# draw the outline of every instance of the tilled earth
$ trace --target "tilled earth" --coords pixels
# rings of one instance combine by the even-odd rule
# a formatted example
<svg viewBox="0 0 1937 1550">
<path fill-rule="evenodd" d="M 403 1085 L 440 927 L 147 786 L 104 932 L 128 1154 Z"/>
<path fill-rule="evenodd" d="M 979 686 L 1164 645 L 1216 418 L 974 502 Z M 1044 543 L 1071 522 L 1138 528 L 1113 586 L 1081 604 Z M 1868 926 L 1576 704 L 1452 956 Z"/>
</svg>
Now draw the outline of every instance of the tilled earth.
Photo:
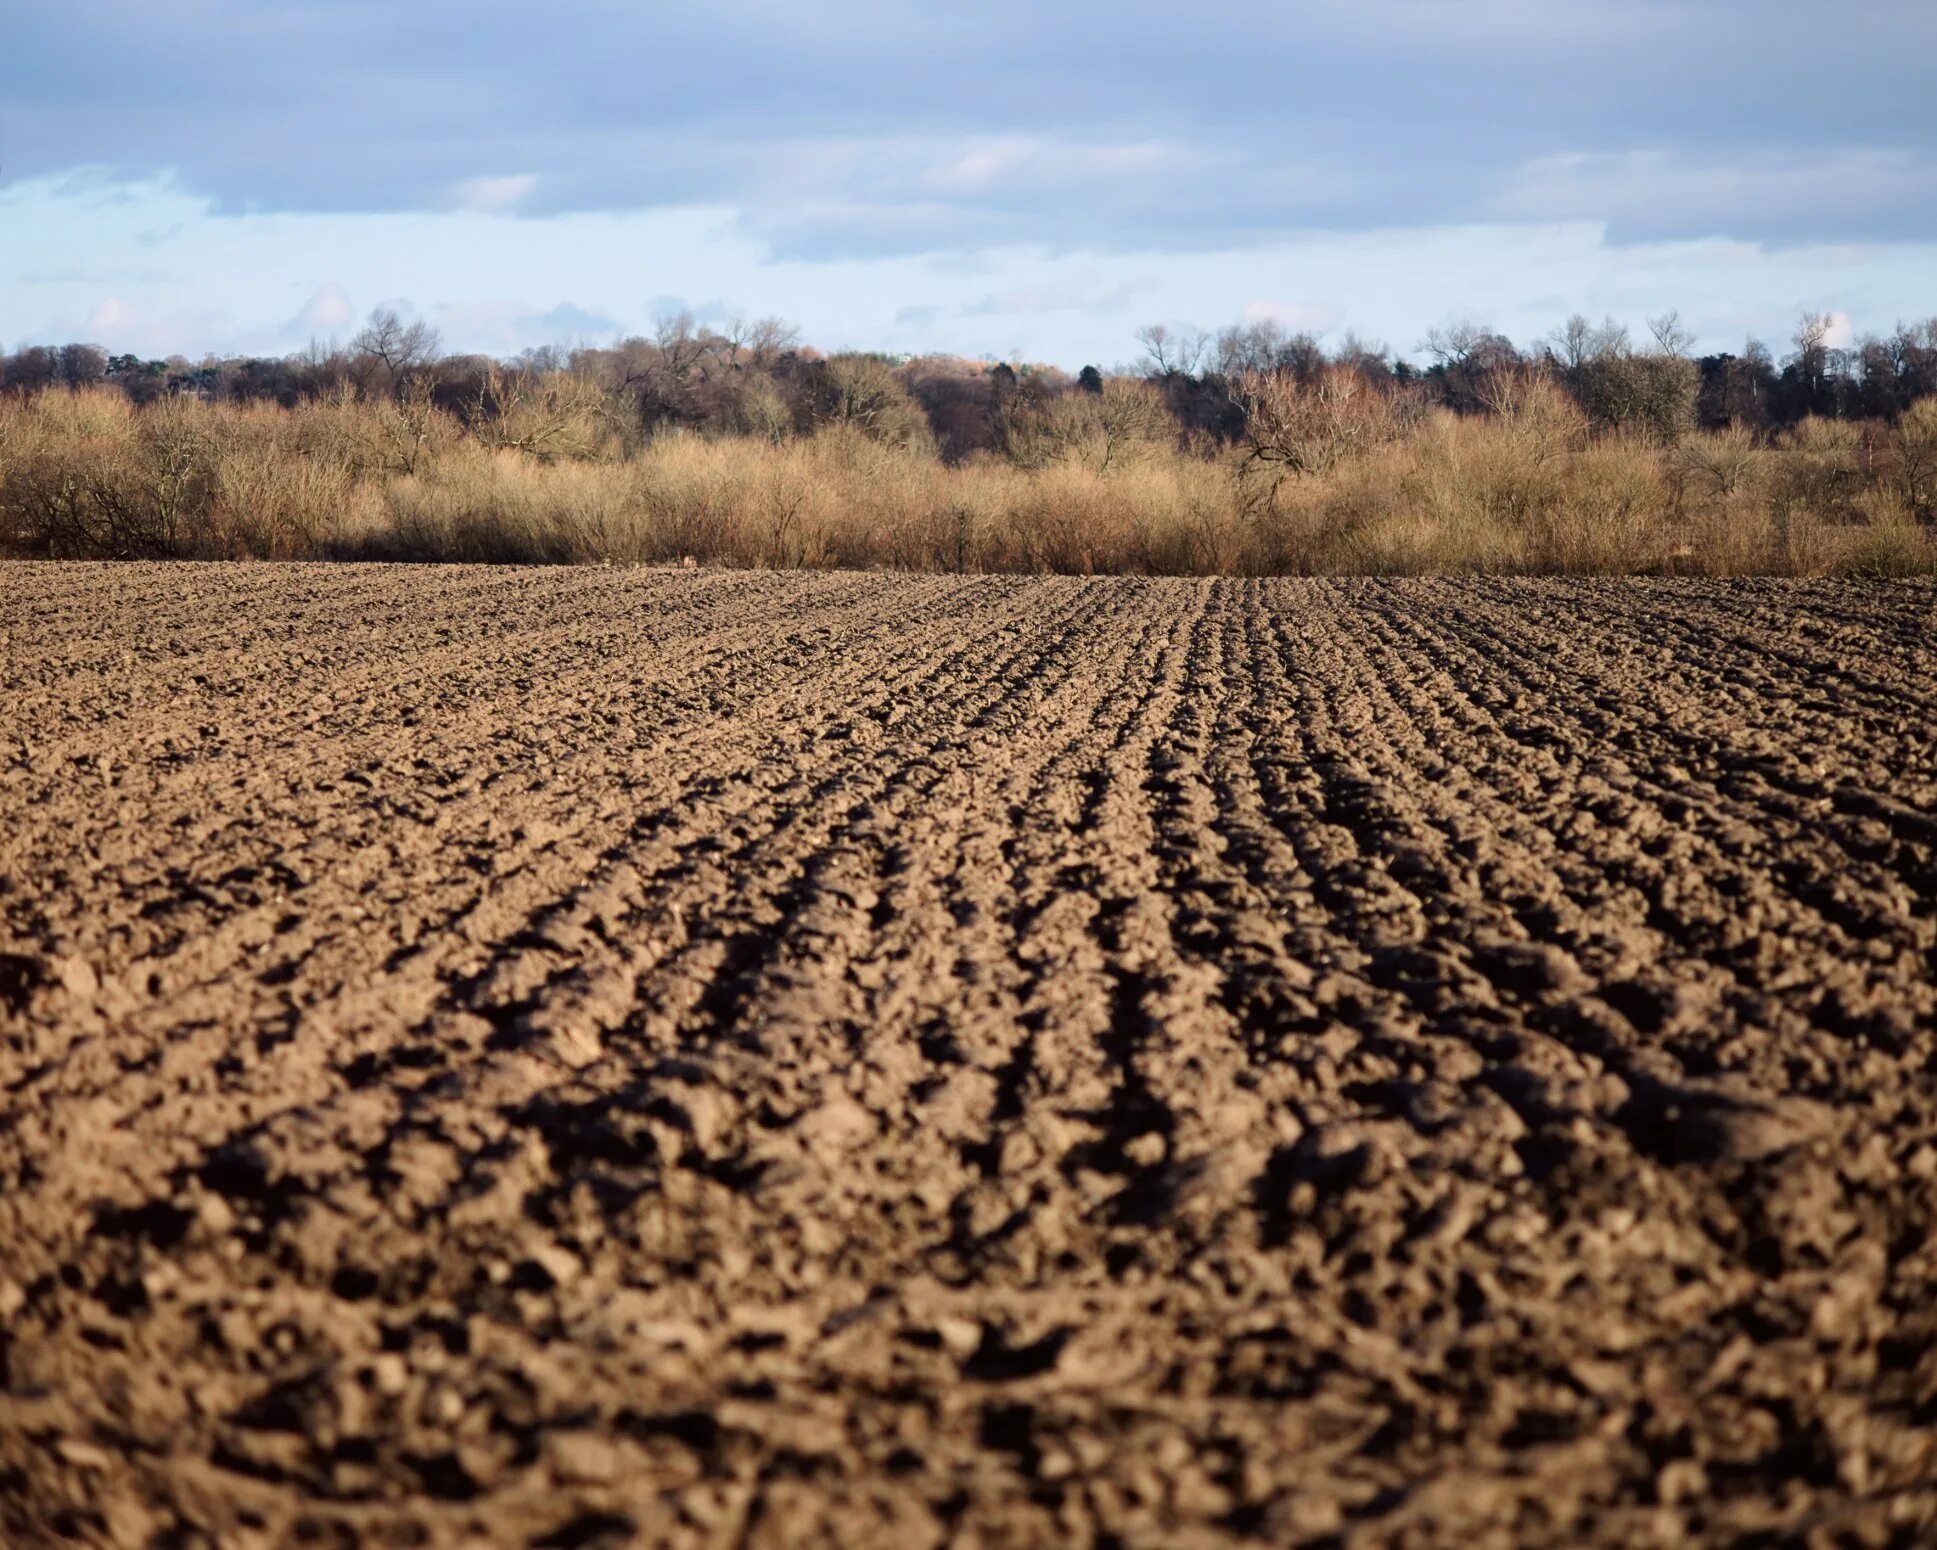
<svg viewBox="0 0 1937 1550">
<path fill-rule="evenodd" d="M 141 1545 L 1352 1546 L 1931 1545 L 1937 1520 L 1937 589 L 1897 584 L 1050 580 L 254 566 L 0 567 L 0 1542 Z"/>
</svg>

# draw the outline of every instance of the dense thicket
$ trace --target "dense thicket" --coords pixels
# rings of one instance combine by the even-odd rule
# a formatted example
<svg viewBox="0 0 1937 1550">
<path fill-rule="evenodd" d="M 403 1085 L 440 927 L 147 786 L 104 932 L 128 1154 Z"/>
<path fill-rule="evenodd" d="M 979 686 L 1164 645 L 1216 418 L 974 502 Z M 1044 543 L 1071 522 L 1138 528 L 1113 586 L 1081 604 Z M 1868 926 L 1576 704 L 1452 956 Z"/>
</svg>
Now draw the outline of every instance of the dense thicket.
<svg viewBox="0 0 1937 1550">
<path fill-rule="evenodd" d="M 492 559 L 717 559 L 737 563 L 1167 571 L 1511 570 L 1920 571 L 1937 567 L 1937 321 L 1836 351 L 1823 318 L 1808 318 L 1780 364 L 1765 349 L 1695 360 L 1673 315 L 1652 321 L 1647 340 L 1576 317 L 1529 349 L 1473 324 L 1433 332 L 1422 368 L 1349 337 L 1333 349 L 1265 322 L 1207 334 L 1144 329 L 1142 365 L 1115 373 L 810 350 L 777 321 L 708 330 L 683 317 L 607 348 L 533 352 L 512 361 L 441 354 L 432 330 L 380 312 L 349 346 L 286 359 L 147 364 L 79 345 L 0 359 L 0 550 L 45 556 L 358 554 Z"/>
</svg>

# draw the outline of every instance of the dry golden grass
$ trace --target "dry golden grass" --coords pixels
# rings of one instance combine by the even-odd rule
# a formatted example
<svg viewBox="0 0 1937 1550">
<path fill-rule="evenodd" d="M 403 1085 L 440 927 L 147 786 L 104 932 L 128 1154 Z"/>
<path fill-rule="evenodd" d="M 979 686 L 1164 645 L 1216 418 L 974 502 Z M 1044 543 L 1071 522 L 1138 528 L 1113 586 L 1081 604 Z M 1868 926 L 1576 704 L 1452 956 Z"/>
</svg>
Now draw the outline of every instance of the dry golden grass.
<svg viewBox="0 0 1937 1550">
<path fill-rule="evenodd" d="M 883 438 L 853 419 L 795 438 L 773 431 L 721 439 L 666 433 L 643 446 L 567 380 L 523 388 L 480 435 L 425 398 L 239 407 L 176 398 L 138 409 L 111 391 L 0 400 L 0 551 L 55 556 L 367 557 L 514 562 L 713 562 L 740 566 L 1191 574 L 1491 573 L 1937 574 L 1937 531 L 1930 524 L 1937 467 L 1937 410 L 1924 405 L 1888 431 L 1810 420 L 1769 447 L 1741 430 L 1692 435 L 1671 446 L 1636 434 L 1592 434 L 1579 410 L 1550 381 L 1522 378 L 1499 383 L 1484 417 L 1330 401 L 1266 403 L 1282 433 L 1274 451 L 1178 452 L 1141 385 L 1123 383 L 1099 398 L 1076 394 L 1018 428 L 1010 455 L 944 466 L 919 438 Z M 1324 436 L 1323 456 L 1304 455 L 1310 436 Z"/>
</svg>

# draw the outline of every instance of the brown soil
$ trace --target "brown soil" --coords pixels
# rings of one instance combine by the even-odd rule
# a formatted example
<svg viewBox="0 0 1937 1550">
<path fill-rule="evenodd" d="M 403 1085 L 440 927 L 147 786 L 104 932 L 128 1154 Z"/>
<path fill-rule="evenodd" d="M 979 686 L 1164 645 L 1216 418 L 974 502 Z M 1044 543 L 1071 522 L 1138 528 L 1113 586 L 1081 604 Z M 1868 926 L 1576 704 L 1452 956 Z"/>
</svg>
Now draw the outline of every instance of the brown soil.
<svg viewBox="0 0 1937 1550">
<path fill-rule="evenodd" d="M 0 1541 L 130 1544 L 1343 1545 L 1932 1544 L 1937 1507 L 1937 588 L 1913 585 L 1610 582 L 1165 582 L 401 568 L 0 567 Z"/>
</svg>

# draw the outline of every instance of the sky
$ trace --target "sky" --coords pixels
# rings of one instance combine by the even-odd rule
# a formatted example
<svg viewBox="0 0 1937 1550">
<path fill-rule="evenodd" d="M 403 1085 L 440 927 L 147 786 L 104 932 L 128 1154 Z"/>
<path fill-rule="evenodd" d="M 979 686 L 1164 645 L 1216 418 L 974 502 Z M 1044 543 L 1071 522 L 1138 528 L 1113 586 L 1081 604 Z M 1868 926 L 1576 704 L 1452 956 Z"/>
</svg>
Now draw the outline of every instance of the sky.
<svg viewBox="0 0 1937 1550">
<path fill-rule="evenodd" d="M 1271 319 L 1336 340 L 1348 329 L 1410 355 L 1434 325 L 1478 320 L 1526 343 L 1577 311 L 1630 324 L 1675 307 L 1703 350 L 1737 348 L 1750 332 L 1781 345 L 1804 310 L 1836 313 L 1840 337 L 1937 314 L 1937 114 L 1928 95 L 1937 6 L 1926 0 L 1208 0 L 983 0 L 974 6 L 875 0 L 780 4 L 773 0 L 524 0 L 15 0 L 0 48 L 0 347 L 81 339 L 144 355 L 285 352 L 350 333 L 378 305 L 431 321 L 450 348 L 508 354 L 539 343 L 604 343 L 686 309 L 705 322 L 779 314 L 819 346 L 1113 365 L 1135 358 L 1137 327 Z"/>
</svg>

